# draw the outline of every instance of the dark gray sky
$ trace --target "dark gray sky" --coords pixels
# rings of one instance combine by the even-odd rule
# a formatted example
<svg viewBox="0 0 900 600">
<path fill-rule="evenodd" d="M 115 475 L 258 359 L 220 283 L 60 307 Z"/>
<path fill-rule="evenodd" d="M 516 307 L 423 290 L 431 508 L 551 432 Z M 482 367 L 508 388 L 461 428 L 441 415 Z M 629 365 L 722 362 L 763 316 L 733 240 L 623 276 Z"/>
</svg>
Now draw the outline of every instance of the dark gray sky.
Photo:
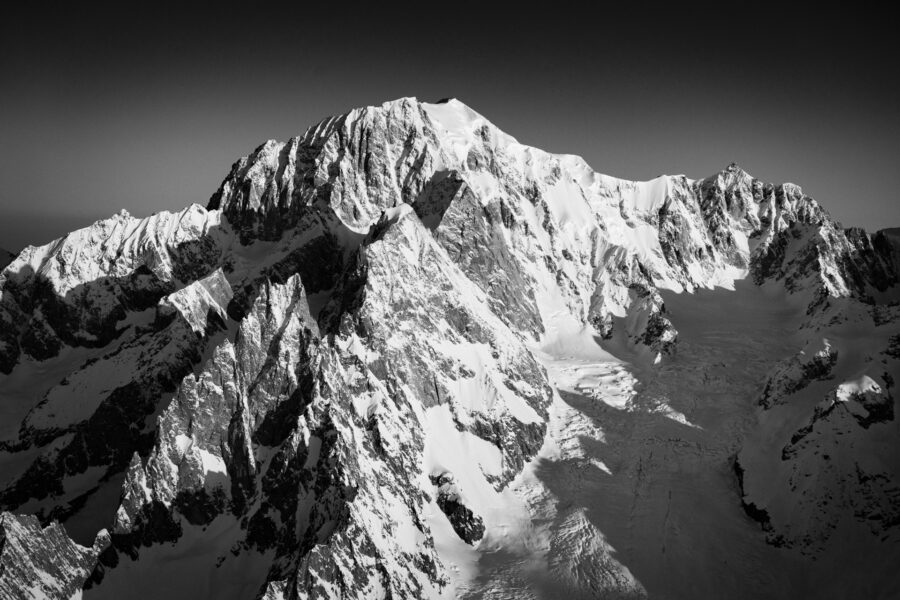
<svg viewBox="0 0 900 600">
<path fill-rule="evenodd" d="M 707 177 L 734 160 L 762 180 L 798 182 L 845 224 L 875 229 L 900 223 L 895 175 L 900 154 L 900 93 L 890 15 L 857 10 L 855 4 L 832 13 L 820 6 L 763 9 L 757 2 L 659 7 L 644 3 L 631 10 L 596 8 L 588 12 L 552 2 L 533 12 L 521 8 L 492 12 L 480 4 L 423 2 L 403 9 L 389 2 L 362 12 L 336 1 L 318 12 L 293 2 L 290 9 L 246 3 L 236 13 L 221 3 L 189 9 L 164 2 L 145 8 L 87 3 L 66 9 L 37 8 L 29 14 L 7 14 L 0 25 L 0 246 L 16 250 L 29 243 L 41 243 L 124 208 L 138 216 L 207 201 L 234 161 L 268 138 L 287 139 L 327 115 L 408 95 L 428 101 L 455 95 L 521 141 L 550 151 L 580 154 L 599 172 L 643 180 L 665 172 Z"/>
</svg>

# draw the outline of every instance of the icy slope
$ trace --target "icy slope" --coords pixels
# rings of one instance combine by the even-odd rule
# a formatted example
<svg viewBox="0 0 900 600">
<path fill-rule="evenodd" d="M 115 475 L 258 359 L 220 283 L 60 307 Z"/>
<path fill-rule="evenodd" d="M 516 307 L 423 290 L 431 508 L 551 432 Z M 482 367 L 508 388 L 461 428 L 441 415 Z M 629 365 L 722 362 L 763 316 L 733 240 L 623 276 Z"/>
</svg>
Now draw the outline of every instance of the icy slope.
<svg viewBox="0 0 900 600">
<path fill-rule="evenodd" d="M 890 593 L 896 522 L 891 515 L 898 476 L 884 449 L 896 441 L 890 392 L 898 372 L 895 292 L 900 254 L 895 234 L 844 230 L 796 186 L 764 184 L 733 164 L 706 180 L 673 175 L 636 183 L 596 173 L 578 157 L 550 154 L 524 146 L 456 99 L 433 105 L 406 98 L 327 119 L 286 143 L 269 141 L 236 163 L 208 205 L 136 220 L 124 213 L 41 247 L 28 247 L 0 274 L 0 508 L 62 523 L 75 542 L 88 547 L 103 528 L 111 537 L 85 584 L 84 597 L 292 597 L 553 597 L 563 588 L 571 596 L 776 597 L 839 589 L 818 565 L 863 560 L 873 595 Z M 820 525 L 851 511 L 841 531 L 855 541 L 844 549 Z M 867 341 L 884 350 L 847 361 Z M 825 470 L 823 448 L 843 458 Z M 823 389 L 831 368 L 842 381 Z M 42 576 L 38 565 L 15 582 Z M 847 350 L 841 336 L 859 337 Z M 838 490 L 847 501 L 826 502 Z M 777 570 L 786 560 L 794 575 Z"/>
</svg>

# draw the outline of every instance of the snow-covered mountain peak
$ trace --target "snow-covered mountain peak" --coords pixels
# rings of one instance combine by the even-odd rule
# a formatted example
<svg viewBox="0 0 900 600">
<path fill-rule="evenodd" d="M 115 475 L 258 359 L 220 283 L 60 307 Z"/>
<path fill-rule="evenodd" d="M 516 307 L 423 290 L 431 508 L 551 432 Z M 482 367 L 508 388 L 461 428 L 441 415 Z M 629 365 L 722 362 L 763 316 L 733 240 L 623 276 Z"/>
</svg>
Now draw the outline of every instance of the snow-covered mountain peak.
<svg viewBox="0 0 900 600">
<path fill-rule="evenodd" d="M 2 277 L 13 278 L 29 277 L 33 274 L 48 279 L 58 293 L 65 294 L 82 283 L 98 279 L 103 276 L 122 276 L 144 265 L 162 277 L 174 277 L 165 250 L 199 239 L 220 225 L 219 214 L 195 204 L 177 213 L 164 211 L 144 219 L 135 218 L 124 210 L 109 218 L 100 220 L 87 227 L 76 230 L 59 239 L 41 246 L 27 246 L 11 263 Z"/>
<path fill-rule="evenodd" d="M 769 566 L 789 558 L 802 574 L 831 575 L 802 554 L 836 552 L 824 522 L 840 512 L 829 499 L 839 496 L 852 514 L 841 523 L 879 570 L 883 548 L 868 541 L 896 538 L 896 465 L 880 449 L 896 439 L 892 392 L 900 353 L 900 318 L 895 307 L 900 248 L 893 234 L 843 229 L 797 186 L 764 183 L 734 165 L 703 179 L 664 175 L 641 183 L 601 174 L 580 158 L 524 146 L 455 98 L 433 104 L 405 98 L 327 118 L 287 142 L 267 141 L 235 163 L 208 205 L 138 219 L 123 213 L 21 253 L 0 277 L 0 508 L 37 515 L 38 521 L 1 515 L 0 563 L 25 566 L 0 572 L 4 593 L 51 578 L 50 590 L 80 590 L 87 599 L 155 594 L 164 580 L 170 597 L 341 598 L 533 597 L 549 595 L 641 597 L 645 592 L 738 597 L 809 596 Z M 863 496 L 846 501 L 848 480 L 858 481 Z M 765 545 L 767 540 L 803 550 L 787 555 Z"/>
<path fill-rule="evenodd" d="M 748 188 L 756 178 L 736 163 L 732 162 L 727 166 L 711 178 L 719 180 L 721 186 L 726 189 L 742 188 Z"/>
</svg>

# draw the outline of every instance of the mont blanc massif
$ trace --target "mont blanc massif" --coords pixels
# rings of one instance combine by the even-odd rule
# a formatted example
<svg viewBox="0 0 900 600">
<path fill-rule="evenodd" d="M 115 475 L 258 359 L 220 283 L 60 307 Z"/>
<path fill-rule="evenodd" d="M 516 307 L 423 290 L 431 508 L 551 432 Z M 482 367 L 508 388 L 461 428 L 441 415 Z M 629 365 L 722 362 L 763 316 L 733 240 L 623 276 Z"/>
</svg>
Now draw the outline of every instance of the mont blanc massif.
<svg viewBox="0 0 900 600">
<path fill-rule="evenodd" d="M 797 185 L 761 182 L 734 164 L 702 180 L 677 174 L 638 183 L 597 173 L 578 156 L 555 155 L 521 144 L 456 99 L 428 103 L 406 98 L 324 120 L 286 143 L 270 140 L 236 163 L 208 203 L 140 219 L 121 213 L 1 261 L 0 298 L 0 598 L 266 599 L 900 598 L 900 431 L 893 398 L 900 375 L 900 231 L 845 229 Z"/>
</svg>

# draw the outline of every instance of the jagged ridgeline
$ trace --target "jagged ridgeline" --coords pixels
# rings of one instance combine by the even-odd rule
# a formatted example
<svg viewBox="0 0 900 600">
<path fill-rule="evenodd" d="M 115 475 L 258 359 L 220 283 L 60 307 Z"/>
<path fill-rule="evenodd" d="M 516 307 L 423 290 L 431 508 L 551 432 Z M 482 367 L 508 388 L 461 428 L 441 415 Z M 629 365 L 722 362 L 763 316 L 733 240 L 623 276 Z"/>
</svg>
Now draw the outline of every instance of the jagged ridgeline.
<svg viewBox="0 0 900 600">
<path fill-rule="evenodd" d="M 866 587 L 873 595 L 899 593 L 894 569 L 900 532 L 900 477 L 892 394 L 900 357 L 900 246 L 897 233 L 844 229 L 796 185 L 763 183 L 733 164 L 706 180 L 672 175 L 637 183 L 595 173 L 581 158 L 525 147 L 457 100 L 430 104 L 407 98 L 327 119 L 286 143 L 269 141 L 236 163 L 208 204 L 138 220 L 125 212 L 14 257 L 0 274 L 0 510 L 0 596 L 12 598 L 250 598 L 633 597 L 673 592 L 674 597 L 792 597 L 815 590 L 842 592 L 833 566 L 845 558 L 867 562 Z M 782 330 L 748 327 L 739 338 L 721 333 L 714 353 L 698 340 L 690 308 L 763 299 L 744 315 L 772 317 Z M 684 508 L 711 496 L 728 525 L 708 538 Z M 656 538 L 621 538 L 614 514 L 639 527 L 664 514 L 662 555 Z M 666 487 L 682 468 L 687 480 L 702 473 L 711 486 Z M 748 576 L 780 561 L 790 562 L 793 575 Z M 674 458 L 659 463 L 641 449 L 658 446 Z M 732 567 L 703 563 L 713 553 L 733 560 Z M 744 317 L 729 314 L 720 323 L 727 329 Z M 720 535 L 725 549 L 703 545 Z"/>
</svg>

